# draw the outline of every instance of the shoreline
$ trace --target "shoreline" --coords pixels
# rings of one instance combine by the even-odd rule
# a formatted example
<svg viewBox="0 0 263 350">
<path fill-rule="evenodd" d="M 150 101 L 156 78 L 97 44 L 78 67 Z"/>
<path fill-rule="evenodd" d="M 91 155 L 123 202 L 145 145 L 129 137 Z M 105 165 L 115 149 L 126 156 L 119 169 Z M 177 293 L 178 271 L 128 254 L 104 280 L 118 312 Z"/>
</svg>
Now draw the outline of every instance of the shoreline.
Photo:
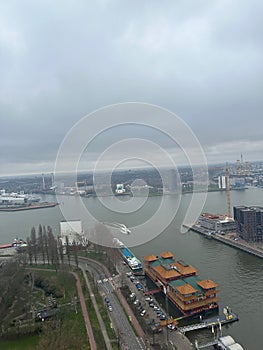
<svg viewBox="0 0 263 350">
<path fill-rule="evenodd" d="M 196 225 L 188 225 L 184 224 L 183 226 L 188 229 L 203 235 L 204 236 L 209 239 L 213 239 L 217 241 L 232 247 L 243 251 L 260 258 L 263 258 L 263 250 L 258 249 L 251 246 L 248 242 L 244 241 L 240 238 L 238 240 L 234 240 L 225 235 L 225 236 L 216 233 L 214 234 L 209 233 L 209 231 L 195 224 Z M 236 232 L 232 232 L 232 234 L 236 234 Z"/>
<path fill-rule="evenodd" d="M 54 207 L 60 204 L 56 202 L 43 202 L 41 203 L 34 204 L 23 206 L 19 206 L 15 207 L 13 206 L 7 207 L 9 206 L 1 207 L 0 205 L 0 212 L 13 212 L 27 210 L 40 209 Z"/>
</svg>

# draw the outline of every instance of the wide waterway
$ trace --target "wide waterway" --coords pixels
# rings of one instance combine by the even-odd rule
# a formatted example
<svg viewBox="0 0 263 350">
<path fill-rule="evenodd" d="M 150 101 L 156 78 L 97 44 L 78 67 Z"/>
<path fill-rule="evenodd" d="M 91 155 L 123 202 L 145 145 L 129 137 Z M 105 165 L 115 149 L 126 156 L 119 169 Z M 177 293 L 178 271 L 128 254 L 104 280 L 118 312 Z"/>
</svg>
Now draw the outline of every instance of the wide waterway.
<svg viewBox="0 0 263 350">
<path fill-rule="evenodd" d="M 191 198 L 191 193 L 182 197 L 180 209 L 173 221 L 162 233 L 147 243 L 131 248 L 137 257 L 141 258 L 145 255 L 153 253 L 157 255 L 161 252 L 167 250 L 173 251 L 177 259 L 183 259 L 197 268 L 200 277 L 213 279 L 219 286 L 220 307 L 228 305 L 239 315 L 240 321 L 223 328 L 223 335 L 230 335 L 246 349 L 251 350 L 258 350 L 263 348 L 262 333 L 263 297 L 263 260 L 252 256 L 246 253 L 230 247 L 213 240 L 209 240 L 198 234 L 191 231 L 185 234 L 180 233 L 182 218 Z M 45 209 L 33 210 L 10 213 L 0 211 L 0 244 L 8 243 L 16 237 L 25 238 L 30 235 L 31 227 L 39 224 L 51 226 L 55 234 L 59 234 L 59 222 L 64 219 L 59 206 Z M 130 214 L 117 214 L 103 207 L 97 198 L 86 198 L 82 200 L 97 219 L 104 222 L 119 222 L 124 223 L 129 227 L 142 222 L 156 211 L 161 201 L 161 197 L 150 197 L 142 209 Z M 249 188 L 247 191 L 231 191 L 232 205 L 263 205 L 263 189 Z M 215 213 L 226 213 L 226 194 L 221 192 L 212 192 L 208 194 L 204 210 Z M 78 206 L 81 200 L 74 197 L 64 196 L 60 206 L 68 209 L 72 219 L 79 219 L 79 214 Z M 201 343 L 211 340 L 213 335 L 208 330 L 193 334 L 189 334 L 192 339 L 198 338 Z M 168 211 L 176 207 L 177 197 L 171 195 L 166 203 Z M 55 201 L 55 196 L 44 196 L 44 200 Z M 109 197 L 106 201 L 110 205 L 113 198 Z M 91 229 L 93 222 L 87 224 Z"/>
</svg>

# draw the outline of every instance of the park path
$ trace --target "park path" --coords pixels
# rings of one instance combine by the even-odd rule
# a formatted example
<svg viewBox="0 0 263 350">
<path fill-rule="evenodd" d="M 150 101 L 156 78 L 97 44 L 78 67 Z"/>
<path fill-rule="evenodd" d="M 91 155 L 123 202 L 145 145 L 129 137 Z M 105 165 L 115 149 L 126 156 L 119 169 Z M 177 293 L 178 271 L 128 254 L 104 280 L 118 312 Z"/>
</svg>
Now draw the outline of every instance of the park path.
<svg viewBox="0 0 263 350">
<path fill-rule="evenodd" d="M 80 280 L 78 275 L 74 272 L 70 272 L 74 277 L 76 281 L 76 285 L 79 297 L 81 307 L 83 316 L 84 317 L 85 325 L 90 345 L 91 349 L 92 350 L 97 350 L 97 348 L 92 328 L 90 320 L 88 314 L 86 306 L 85 300 L 82 289 Z M 30 270 L 49 271 L 54 271 L 56 270 L 50 269 L 30 268 L 26 268 Z"/>
<path fill-rule="evenodd" d="M 71 272 L 74 276 L 76 280 L 76 284 L 78 292 L 80 303 L 84 319 L 87 332 L 88 335 L 91 348 L 91 350 L 97 350 L 97 348 L 93 332 L 90 320 L 88 314 L 84 297 L 79 277 L 75 272 Z"/>
</svg>

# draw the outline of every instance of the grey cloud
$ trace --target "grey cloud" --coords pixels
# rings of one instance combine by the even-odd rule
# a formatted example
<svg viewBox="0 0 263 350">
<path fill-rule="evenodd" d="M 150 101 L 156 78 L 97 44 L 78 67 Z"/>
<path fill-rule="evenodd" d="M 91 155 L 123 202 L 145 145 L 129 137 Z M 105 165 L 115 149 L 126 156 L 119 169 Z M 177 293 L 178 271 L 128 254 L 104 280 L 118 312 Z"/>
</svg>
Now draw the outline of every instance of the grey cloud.
<svg viewBox="0 0 263 350">
<path fill-rule="evenodd" d="M 243 1 L 152 1 L 150 7 L 148 1 L 132 2 L 119 0 L 90 2 L 56 1 L 12 1 L 0 3 L 0 102 L 1 134 L 0 147 L 6 151 L 0 162 L 5 166 L 7 162 L 32 164 L 32 172 L 40 159 L 53 167 L 57 149 L 67 131 L 83 116 L 97 108 L 110 104 L 127 101 L 139 101 L 153 103 L 170 109 L 184 119 L 196 134 L 208 153 L 209 159 L 218 158 L 211 150 L 215 147 L 227 150 L 230 141 L 240 146 L 240 140 L 254 141 L 262 139 L 262 93 L 263 89 L 262 48 L 262 25 L 261 16 L 263 5 L 259 0 Z M 252 147 L 254 154 L 260 154 L 261 144 L 257 142 L 257 150 Z M 237 155 L 227 154 L 235 160 Z M 172 145 L 163 143 L 168 148 Z"/>
</svg>

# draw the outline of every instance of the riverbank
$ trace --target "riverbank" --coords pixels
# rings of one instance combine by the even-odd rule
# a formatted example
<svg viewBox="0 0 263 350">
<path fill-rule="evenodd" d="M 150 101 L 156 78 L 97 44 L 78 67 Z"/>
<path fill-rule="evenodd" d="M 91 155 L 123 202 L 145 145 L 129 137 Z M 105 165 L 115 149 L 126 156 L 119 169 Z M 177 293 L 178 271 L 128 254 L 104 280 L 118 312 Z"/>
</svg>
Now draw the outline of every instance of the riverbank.
<svg viewBox="0 0 263 350">
<path fill-rule="evenodd" d="M 28 210 L 39 209 L 54 207 L 60 204 L 56 202 L 40 202 L 42 203 L 30 204 L 26 204 L 17 206 L 12 205 L 8 206 L 0 206 L 0 212 L 12 212 Z"/>
<path fill-rule="evenodd" d="M 184 227 L 188 229 L 198 233 L 201 234 L 207 238 L 216 240 L 220 242 L 230 246 L 234 248 L 239 249 L 243 251 L 253 255 L 260 258 L 263 258 L 263 250 L 253 246 L 247 242 L 243 240 L 237 236 L 236 232 L 232 232 L 223 236 L 222 234 L 208 232 L 210 231 L 203 228 L 199 225 L 195 224 L 196 225 L 184 225 Z"/>
</svg>

